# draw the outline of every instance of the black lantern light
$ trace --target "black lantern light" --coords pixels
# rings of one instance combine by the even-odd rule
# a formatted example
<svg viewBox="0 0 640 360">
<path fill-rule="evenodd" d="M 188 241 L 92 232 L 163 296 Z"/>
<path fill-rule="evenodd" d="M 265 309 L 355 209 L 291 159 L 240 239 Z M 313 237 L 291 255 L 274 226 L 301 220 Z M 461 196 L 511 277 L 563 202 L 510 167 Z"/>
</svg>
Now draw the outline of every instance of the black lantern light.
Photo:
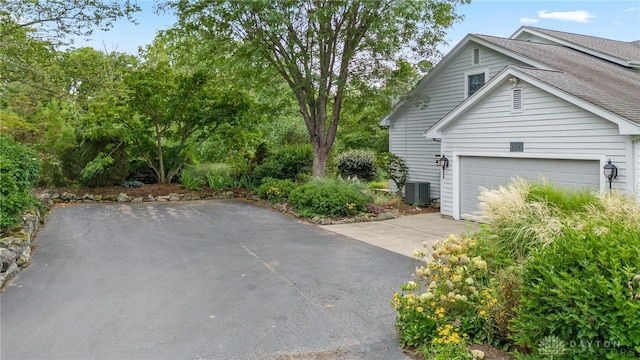
<svg viewBox="0 0 640 360">
<path fill-rule="evenodd" d="M 610 185 L 610 191 L 612 188 L 612 181 L 617 178 L 618 174 L 618 170 L 616 166 L 612 164 L 611 160 L 609 158 L 608 163 L 604 165 L 603 169 L 603 173 Z"/>
<path fill-rule="evenodd" d="M 440 159 L 436 160 L 436 164 L 442 168 L 443 175 L 443 179 L 445 177 L 445 173 L 444 171 L 449 165 L 449 161 L 445 156 L 443 153 L 442 156 L 441 155 Z"/>
</svg>

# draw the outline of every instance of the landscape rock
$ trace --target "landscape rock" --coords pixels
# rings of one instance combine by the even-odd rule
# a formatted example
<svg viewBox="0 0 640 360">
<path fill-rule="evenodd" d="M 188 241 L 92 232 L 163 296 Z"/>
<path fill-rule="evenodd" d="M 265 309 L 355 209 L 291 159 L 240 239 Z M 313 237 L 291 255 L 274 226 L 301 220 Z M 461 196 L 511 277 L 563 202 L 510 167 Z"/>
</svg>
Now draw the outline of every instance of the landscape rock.
<svg viewBox="0 0 640 360">
<path fill-rule="evenodd" d="M 137 197 L 133 199 L 130 201 L 133 203 L 141 203 L 143 202 L 143 198 L 141 197 Z"/>
<path fill-rule="evenodd" d="M 198 194 L 188 193 L 183 195 L 181 200 L 184 201 L 192 201 L 199 200 L 201 199 L 199 195 Z"/>
<path fill-rule="evenodd" d="M 122 193 L 120 193 L 117 198 L 117 202 L 121 203 L 125 202 L 129 202 L 131 201 L 131 197 L 126 194 Z"/>
<path fill-rule="evenodd" d="M 394 219 L 398 217 L 395 213 L 389 212 L 385 212 L 378 215 L 378 217 L 379 220 L 387 220 Z"/>
<path fill-rule="evenodd" d="M 77 195 L 73 193 L 65 192 L 63 192 L 63 193 L 59 195 L 59 198 L 64 201 L 72 201 L 77 200 Z"/>
<path fill-rule="evenodd" d="M 150 193 L 144 200 L 146 202 L 151 202 L 156 201 L 156 197 L 155 199 Z"/>
<path fill-rule="evenodd" d="M 31 241 L 38 228 L 40 220 L 40 212 L 36 209 L 34 213 L 28 213 L 23 216 L 24 231 L 29 241 Z"/>
<path fill-rule="evenodd" d="M 174 193 L 170 193 L 168 196 L 168 200 L 171 201 L 179 201 L 181 200 L 181 196 L 178 194 Z"/>
<path fill-rule="evenodd" d="M 49 193 L 44 193 L 37 196 L 38 201 L 39 201 L 44 204 L 49 204 L 52 199 L 52 195 Z"/>
<path fill-rule="evenodd" d="M 14 264 L 17 257 L 17 256 L 16 252 L 6 248 L 0 248 L 0 272 L 7 272 L 10 267 Z"/>
</svg>

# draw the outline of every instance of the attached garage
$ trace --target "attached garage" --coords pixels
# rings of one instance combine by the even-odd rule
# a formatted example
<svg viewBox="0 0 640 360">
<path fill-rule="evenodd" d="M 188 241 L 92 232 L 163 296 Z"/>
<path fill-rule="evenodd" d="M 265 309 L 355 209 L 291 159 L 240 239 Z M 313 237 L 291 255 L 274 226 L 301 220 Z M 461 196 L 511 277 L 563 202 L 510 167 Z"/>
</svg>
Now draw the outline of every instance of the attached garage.
<svg viewBox="0 0 640 360">
<path fill-rule="evenodd" d="M 508 184 L 511 180 L 517 177 L 533 181 L 538 180 L 541 176 L 563 188 L 583 188 L 588 187 L 598 191 L 601 183 L 601 168 L 599 160 L 554 159 L 534 158 L 527 158 L 472 156 L 459 156 L 459 186 L 460 218 L 465 219 L 474 219 L 478 208 L 478 196 L 482 188 L 489 189 Z"/>
<path fill-rule="evenodd" d="M 617 169 L 618 176 L 611 182 L 612 190 L 631 193 L 638 190 L 635 178 L 638 155 L 634 150 L 634 143 L 640 134 L 640 124 L 606 111 L 569 93 L 560 91 L 536 76 L 548 76 L 548 72 L 515 67 L 507 67 L 456 108 L 425 132 L 425 138 L 440 140 L 442 154 L 449 160 L 449 167 L 441 168 L 441 214 L 458 219 L 480 220 L 478 216 L 480 188 L 494 188 L 508 184 L 515 176 L 531 181 L 537 181 L 541 176 L 560 187 L 571 188 L 589 187 L 599 191 L 608 190 L 609 184 L 603 174 L 603 167 L 610 160 Z"/>
</svg>

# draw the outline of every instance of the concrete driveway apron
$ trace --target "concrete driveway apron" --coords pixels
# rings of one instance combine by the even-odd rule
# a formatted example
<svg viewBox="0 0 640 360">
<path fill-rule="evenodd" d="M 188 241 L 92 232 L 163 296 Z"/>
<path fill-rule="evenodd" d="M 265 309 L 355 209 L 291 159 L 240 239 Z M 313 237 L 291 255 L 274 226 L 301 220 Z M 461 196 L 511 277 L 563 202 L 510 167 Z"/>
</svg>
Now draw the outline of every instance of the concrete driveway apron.
<svg viewBox="0 0 640 360">
<path fill-rule="evenodd" d="M 309 225 L 274 211 L 241 201 L 209 201 L 205 202 L 113 205 L 85 204 L 55 208 L 35 242 L 37 246 L 32 265 L 17 276 L 1 296 L 1 359 L 403 359 L 407 359 L 399 348 L 393 326 L 395 314 L 388 302 L 400 284 L 407 281 L 414 265 L 407 257 Z"/>
<path fill-rule="evenodd" d="M 427 243 L 427 249 L 430 250 L 434 243 L 439 240 L 443 240 L 451 234 L 458 236 L 464 234 L 471 234 L 479 230 L 479 224 L 471 222 L 459 221 L 442 217 L 440 213 L 423 214 L 403 216 L 395 219 L 381 221 L 331 225 L 321 226 L 321 228 L 371 244 L 410 257 L 415 249 L 424 249 L 423 243 Z"/>
</svg>

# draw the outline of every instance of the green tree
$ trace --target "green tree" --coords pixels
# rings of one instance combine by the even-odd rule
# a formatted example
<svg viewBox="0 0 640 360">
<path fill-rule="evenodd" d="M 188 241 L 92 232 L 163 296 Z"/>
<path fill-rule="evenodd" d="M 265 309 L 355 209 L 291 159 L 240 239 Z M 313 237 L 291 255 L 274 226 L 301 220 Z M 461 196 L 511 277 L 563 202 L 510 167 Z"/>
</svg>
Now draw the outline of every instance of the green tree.
<svg viewBox="0 0 640 360">
<path fill-rule="evenodd" d="M 335 141 L 346 89 L 353 76 L 367 77 L 383 73 L 376 70 L 390 65 L 399 57 L 425 60 L 436 53 L 435 46 L 444 39 L 446 29 L 461 18 L 455 12 L 456 4 L 469 2 L 469 0 L 388 0 L 354 1 L 349 0 L 297 1 L 168 0 L 164 6 L 176 9 L 182 28 L 199 29 L 206 33 L 226 36 L 229 41 L 240 41 L 269 62 L 287 83 L 294 94 L 301 114 L 304 120 L 314 152 L 313 175 L 324 176 L 327 157 Z"/>
<path fill-rule="evenodd" d="M 141 9 L 133 0 L 108 1 L 98 0 L 49 0 L 45 1 L 23 0 L 3 0 L 0 4 L 0 39 L 5 39 L 21 29 L 29 28 L 37 30 L 32 36 L 48 40 L 58 44 L 67 44 L 71 41 L 69 36 L 91 36 L 95 27 L 105 30 L 110 29 L 115 21 L 123 17 L 133 21 L 132 15 Z"/>
<path fill-rule="evenodd" d="M 109 29 L 117 19 L 125 17 L 133 21 L 132 14 L 140 9 L 132 0 L 112 1 L 90 0 L 52 0 L 44 1 L 22 0 L 2 0 L 0 4 L 0 75 L 0 90 L 16 81 L 50 93 L 57 93 L 57 89 L 52 82 L 51 68 L 55 54 L 54 47 L 58 45 L 67 45 L 73 42 L 73 36 L 90 36 L 94 28 Z"/>
<path fill-rule="evenodd" d="M 170 182 L 194 153 L 196 148 L 219 129 L 223 125 L 237 125 L 243 118 L 243 114 L 251 107 L 252 99 L 246 93 L 228 86 L 219 86 L 213 70 L 205 68 L 176 68 L 171 61 L 171 50 L 167 49 L 162 39 L 157 39 L 153 46 L 149 47 L 145 53 L 146 61 L 138 65 L 127 78 L 127 86 L 129 90 L 128 105 L 134 113 L 130 119 L 126 119 L 125 126 L 133 132 L 131 138 L 149 167 L 153 170 L 159 183 Z"/>
<path fill-rule="evenodd" d="M 380 119 L 389 112 L 396 101 L 410 91 L 423 74 L 411 63 L 401 60 L 393 70 L 388 70 L 384 77 L 385 81 L 381 86 L 360 78 L 356 78 L 351 81 L 345 98 L 336 146 L 339 152 L 352 149 L 370 149 L 379 154 L 387 152 L 389 148 L 388 139 L 388 131 L 379 125 Z"/>
</svg>

